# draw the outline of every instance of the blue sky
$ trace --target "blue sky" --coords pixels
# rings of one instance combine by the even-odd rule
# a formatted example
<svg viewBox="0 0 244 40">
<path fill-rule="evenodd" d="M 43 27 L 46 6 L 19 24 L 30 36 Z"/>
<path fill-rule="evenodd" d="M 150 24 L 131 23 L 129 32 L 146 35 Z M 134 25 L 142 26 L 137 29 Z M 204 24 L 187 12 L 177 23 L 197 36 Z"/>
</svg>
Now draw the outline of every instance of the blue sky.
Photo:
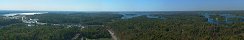
<svg viewBox="0 0 244 40">
<path fill-rule="evenodd" d="M 195 11 L 218 10 L 243 10 L 244 8 L 244 0 L 0 0 L 0 10 L 36 10 L 53 11 Z"/>
</svg>

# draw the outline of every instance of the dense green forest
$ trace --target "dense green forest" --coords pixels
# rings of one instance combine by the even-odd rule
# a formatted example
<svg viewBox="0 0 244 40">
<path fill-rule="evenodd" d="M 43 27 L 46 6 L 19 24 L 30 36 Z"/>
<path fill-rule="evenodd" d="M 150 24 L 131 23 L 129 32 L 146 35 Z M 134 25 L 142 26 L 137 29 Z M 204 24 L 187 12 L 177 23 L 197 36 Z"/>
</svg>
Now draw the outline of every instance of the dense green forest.
<svg viewBox="0 0 244 40">
<path fill-rule="evenodd" d="M 41 19 L 38 21 L 46 23 L 62 24 L 64 23 L 69 24 L 77 24 L 92 25 L 101 25 L 107 22 L 109 22 L 113 19 L 115 19 L 121 17 L 121 15 L 110 13 L 79 13 L 65 14 L 55 14 L 49 13 L 51 14 L 44 14 L 40 15 L 30 16 L 30 18 L 34 18 Z"/>
<path fill-rule="evenodd" d="M 81 30 L 81 27 L 75 27 L 67 28 L 66 26 L 62 26 L 46 25 L 42 25 L 34 26 L 30 27 L 25 25 L 21 23 L 17 24 L 13 24 L 6 27 L 4 27 L 1 29 L 0 30 L 0 40 L 70 40 L 77 34 L 81 34 L 78 38 L 96 39 L 103 38 L 110 38 L 110 35 L 105 29 L 98 26 L 94 27 L 96 26 L 92 27 L 94 26 L 88 26 L 90 27 Z"/>
<path fill-rule="evenodd" d="M 16 24 L 10 25 L 1 29 L 0 31 L 1 37 L 0 35 L 0 40 L 65 40 L 69 39 L 74 36 L 75 32 L 76 33 L 80 31 L 76 28 L 65 28 L 61 26 L 50 26 L 46 25 L 40 26 L 42 25 L 32 27 L 24 26 L 26 25 L 19 23 L 21 24 Z"/>
<path fill-rule="evenodd" d="M 21 20 L 13 19 L 5 19 L 2 17 L 0 17 L 0 28 L 2 26 L 6 26 L 11 24 L 20 23 L 21 23 Z"/>
<path fill-rule="evenodd" d="M 118 39 L 125 40 L 244 40 L 243 30 L 244 24 L 243 22 L 241 22 L 230 24 L 218 24 L 220 25 L 215 24 L 211 24 L 207 22 L 207 19 L 206 19 L 202 16 L 199 14 L 183 13 L 185 14 L 164 15 L 163 14 L 161 15 L 168 19 L 164 20 L 158 19 L 153 19 L 147 18 L 144 16 L 142 16 L 127 20 L 118 20 L 108 24 L 107 25 L 116 32 L 115 34 L 120 38 Z M 159 13 L 158 15 L 160 15 Z"/>
<path fill-rule="evenodd" d="M 41 19 L 37 21 L 40 22 L 49 23 L 45 25 L 32 24 L 36 26 L 26 26 L 30 24 L 26 23 L 22 23 L 21 18 L 19 19 L 10 19 L 3 17 L 1 17 L 0 21 L 0 25 L 4 27 L 2 27 L 0 29 L 0 40 L 70 40 L 76 36 L 79 36 L 74 40 L 80 40 L 81 38 L 86 39 L 90 39 L 107 40 L 111 40 L 111 36 L 110 35 L 106 29 L 106 27 L 100 26 L 107 22 L 111 22 L 112 19 L 116 19 L 121 15 L 116 14 L 98 13 L 100 14 L 81 13 L 63 14 L 55 14 L 49 13 L 51 14 L 34 15 L 34 16 L 31 15 L 26 17 L 28 18 L 37 19 Z M 58 25 L 53 25 L 55 24 L 60 24 Z M 96 26 L 93 26 L 94 25 Z M 77 35 L 78 34 L 80 35 Z"/>
<path fill-rule="evenodd" d="M 38 22 L 44 23 L 48 23 L 44 25 L 35 24 L 31 24 L 36 26 L 27 26 L 31 23 L 24 23 L 19 19 L 7 19 L 4 17 L 0 17 L 0 27 L 0 40 L 78 40 L 82 39 L 87 40 L 111 40 L 113 39 L 110 32 L 108 30 L 112 31 L 116 37 L 120 40 L 244 40 L 244 16 L 243 12 L 201 12 L 195 11 L 197 12 L 132 12 L 135 13 L 152 13 L 149 15 L 152 15 L 161 18 L 150 18 L 145 15 L 135 17 L 127 19 L 122 19 L 120 18 L 124 16 L 118 13 L 120 12 L 94 12 L 88 13 L 78 12 L 74 12 L 65 14 L 65 13 L 61 14 L 53 12 L 47 14 L 33 15 L 25 16 L 28 18 L 35 19 L 39 19 Z M 138 15 L 136 14 L 127 14 L 130 15 Z"/>
</svg>

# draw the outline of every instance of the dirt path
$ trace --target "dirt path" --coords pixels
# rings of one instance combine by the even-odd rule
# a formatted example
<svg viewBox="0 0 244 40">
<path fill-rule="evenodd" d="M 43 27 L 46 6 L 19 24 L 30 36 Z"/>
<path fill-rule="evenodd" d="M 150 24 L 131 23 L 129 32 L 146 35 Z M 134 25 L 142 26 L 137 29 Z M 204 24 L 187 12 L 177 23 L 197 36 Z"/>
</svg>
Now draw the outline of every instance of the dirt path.
<svg viewBox="0 0 244 40">
<path fill-rule="evenodd" d="M 111 35 L 113 40 L 117 40 L 117 38 L 114 34 L 114 32 L 108 29 L 107 29 L 110 34 Z"/>
</svg>

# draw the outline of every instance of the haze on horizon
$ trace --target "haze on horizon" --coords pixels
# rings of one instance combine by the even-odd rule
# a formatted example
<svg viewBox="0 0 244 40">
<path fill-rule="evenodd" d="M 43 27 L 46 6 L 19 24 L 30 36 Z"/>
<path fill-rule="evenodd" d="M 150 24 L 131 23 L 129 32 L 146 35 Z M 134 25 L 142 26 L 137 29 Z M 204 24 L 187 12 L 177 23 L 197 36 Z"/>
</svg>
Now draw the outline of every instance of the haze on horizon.
<svg viewBox="0 0 244 40">
<path fill-rule="evenodd" d="M 200 11 L 217 10 L 243 10 L 244 8 L 244 0 L 0 0 L 0 10 L 33 10 L 50 11 Z"/>
</svg>

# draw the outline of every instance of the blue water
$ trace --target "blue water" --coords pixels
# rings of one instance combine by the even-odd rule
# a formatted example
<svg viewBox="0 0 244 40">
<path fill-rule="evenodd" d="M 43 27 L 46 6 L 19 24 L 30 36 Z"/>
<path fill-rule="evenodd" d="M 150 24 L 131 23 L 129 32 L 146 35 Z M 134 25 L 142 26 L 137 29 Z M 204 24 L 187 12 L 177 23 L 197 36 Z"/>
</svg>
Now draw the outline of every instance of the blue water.
<svg viewBox="0 0 244 40">
<path fill-rule="evenodd" d="M 226 24 L 231 23 L 244 22 L 244 16 L 235 16 L 231 14 L 216 14 L 204 13 L 203 16 L 208 20 L 206 21 L 212 24 L 224 24 L 222 23 Z M 210 15 L 219 15 L 223 17 L 224 17 L 224 21 L 222 21 L 214 20 L 214 18 L 210 18 Z M 228 20 L 231 18 L 240 18 L 240 20 L 236 21 L 238 20 Z"/>
<path fill-rule="evenodd" d="M 215 24 L 214 20 L 210 18 L 210 15 L 206 13 L 207 14 L 203 14 L 203 15 L 207 20 L 209 23 L 214 23 Z"/>
<path fill-rule="evenodd" d="M 128 12 L 120 12 L 122 13 L 118 13 L 124 16 L 120 18 L 123 19 L 130 19 L 136 17 L 142 16 L 146 16 L 148 18 L 154 18 L 163 19 L 163 17 L 153 15 L 152 13 L 140 13 Z"/>
<path fill-rule="evenodd" d="M 10 14 L 8 13 L 4 13 L 0 12 L 0 16 L 3 16 L 5 14 Z"/>
</svg>

